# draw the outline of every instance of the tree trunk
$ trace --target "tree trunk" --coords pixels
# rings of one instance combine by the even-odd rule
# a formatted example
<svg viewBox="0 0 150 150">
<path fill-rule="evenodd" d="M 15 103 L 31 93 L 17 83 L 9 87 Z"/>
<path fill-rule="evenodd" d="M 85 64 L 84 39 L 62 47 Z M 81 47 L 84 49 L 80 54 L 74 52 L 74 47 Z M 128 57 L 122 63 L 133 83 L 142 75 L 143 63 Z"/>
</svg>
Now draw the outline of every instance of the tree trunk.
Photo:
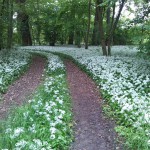
<svg viewBox="0 0 150 150">
<path fill-rule="evenodd" d="M 69 34 L 69 37 L 68 44 L 73 45 L 74 37 L 74 32 L 72 30 Z"/>
<path fill-rule="evenodd" d="M 3 23 L 3 19 L 2 19 L 4 14 L 5 4 L 5 0 L 3 0 L 1 4 L 0 15 L 0 50 L 4 48 L 3 41 L 3 25 L 4 27 Z"/>
<path fill-rule="evenodd" d="M 109 31 L 111 27 L 110 24 L 110 17 L 111 11 L 109 6 L 107 9 L 107 15 L 106 13 L 107 19 L 106 17 L 107 27 L 107 31 L 106 35 L 107 35 L 106 39 L 106 43 L 107 47 L 108 56 L 111 56 L 111 41 L 108 37 L 109 35 Z"/>
<path fill-rule="evenodd" d="M 8 19 L 9 17 L 8 22 L 8 32 L 7 43 L 7 47 L 9 50 L 12 46 L 12 42 L 13 32 L 13 0 L 9 0 L 8 3 L 9 1 L 8 6 Z"/>
<path fill-rule="evenodd" d="M 85 49 L 88 49 L 88 45 L 89 37 L 90 26 L 91 18 L 91 0 L 89 0 L 88 11 L 88 24 L 86 37 L 85 44 Z"/>
<path fill-rule="evenodd" d="M 75 40 L 76 39 L 75 43 L 79 49 L 80 47 L 81 49 L 81 35 L 80 31 L 76 31 L 76 36 Z"/>
<path fill-rule="evenodd" d="M 23 12 L 19 12 L 18 15 L 18 19 L 20 27 L 19 26 L 20 35 L 21 33 L 22 45 L 25 46 L 32 45 L 31 34 L 30 33 L 29 22 L 29 18 L 27 14 Z"/>
<path fill-rule="evenodd" d="M 55 46 L 56 38 L 56 33 L 54 28 L 54 31 L 51 31 L 49 39 L 50 40 L 49 45 L 51 46 Z"/>
<path fill-rule="evenodd" d="M 29 24 L 29 17 L 25 10 L 25 4 L 26 0 L 17 0 L 17 4 L 19 5 L 20 11 L 19 9 L 17 19 L 18 21 L 20 34 L 21 34 L 22 45 L 25 46 L 32 45 L 32 41 L 31 36 Z"/>
<path fill-rule="evenodd" d="M 61 40 L 60 42 L 62 46 L 64 43 L 64 35 L 62 31 Z"/>
<path fill-rule="evenodd" d="M 108 50 L 108 56 L 111 56 L 111 42 L 109 38 L 107 42 Z"/>
<path fill-rule="evenodd" d="M 112 21 L 114 22 L 110 24 L 113 26 L 110 28 L 110 33 L 108 39 L 111 43 L 112 41 L 113 35 L 114 33 L 120 18 L 122 10 L 124 6 L 126 0 L 121 0 L 118 13 L 116 19 Z"/>
<path fill-rule="evenodd" d="M 41 44 L 40 37 L 41 33 L 41 29 L 40 22 L 37 28 L 37 41 L 40 46 Z"/>
<path fill-rule="evenodd" d="M 40 40 L 41 28 L 39 16 L 40 16 L 40 11 L 39 0 L 37 0 L 37 41 L 40 46 L 41 44 Z"/>
<path fill-rule="evenodd" d="M 98 36 L 99 34 L 99 25 L 98 12 L 98 8 L 96 4 L 95 16 L 94 21 L 94 27 L 92 37 L 92 45 L 99 45 L 100 44 L 100 40 Z"/>
<path fill-rule="evenodd" d="M 110 57 L 111 53 L 111 44 L 115 29 L 116 29 L 117 25 L 121 15 L 122 10 L 126 1 L 127 0 L 120 0 L 119 3 L 119 8 L 118 13 L 115 19 L 115 13 L 116 1 L 114 4 L 112 8 L 114 9 L 112 9 L 113 11 L 112 18 L 110 19 L 111 10 L 110 1 L 108 1 L 108 5 L 107 6 L 103 5 L 100 4 L 103 4 L 103 0 L 97 0 L 97 6 L 99 9 L 98 17 L 99 21 L 99 29 L 101 38 L 101 42 L 103 53 L 103 55 L 107 56 L 108 54 Z M 107 28 L 106 32 L 104 32 L 103 21 L 103 17 L 104 17 L 106 16 L 106 18 Z M 106 48 L 106 46 L 107 44 L 108 48 Z M 105 14 L 105 9 L 106 11 L 106 15 Z"/>
<path fill-rule="evenodd" d="M 102 51 L 104 56 L 107 56 L 108 55 L 107 52 L 106 46 L 104 33 L 103 20 L 103 7 L 98 6 L 101 4 L 102 4 L 102 2 L 104 1 L 100 0 L 101 1 L 97 0 L 97 5 L 99 13 L 98 12 L 99 25 L 99 29 L 101 40 Z"/>
</svg>

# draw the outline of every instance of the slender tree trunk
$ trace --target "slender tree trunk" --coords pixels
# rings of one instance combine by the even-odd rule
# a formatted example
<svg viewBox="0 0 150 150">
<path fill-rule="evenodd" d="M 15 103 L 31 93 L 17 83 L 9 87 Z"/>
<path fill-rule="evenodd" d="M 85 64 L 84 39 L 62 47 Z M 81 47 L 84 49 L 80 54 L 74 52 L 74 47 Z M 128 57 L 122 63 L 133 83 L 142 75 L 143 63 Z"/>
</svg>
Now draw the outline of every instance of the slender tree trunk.
<svg viewBox="0 0 150 150">
<path fill-rule="evenodd" d="M 8 22 L 8 32 L 7 43 L 7 47 L 9 50 L 12 46 L 12 42 L 13 32 L 13 0 L 9 0 L 8 3 L 9 1 L 8 6 L 8 17 L 9 15 L 8 19 L 9 17 Z"/>
<path fill-rule="evenodd" d="M 95 11 L 95 15 L 94 22 L 94 26 L 92 36 L 92 45 L 96 45 L 96 9 Z"/>
<path fill-rule="evenodd" d="M 37 28 L 37 41 L 40 46 L 41 44 L 40 37 L 41 33 L 41 29 L 40 22 Z"/>
<path fill-rule="evenodd" d="M 34 32 L 33 26 L 31 26 L 31 30 L 32 40 L 32 45 L 36 46 L 34 45 L 38 44 L 36 43 L 36 39 L 37 37 L 35 36 L 38 36 L 34 34 L 35 30 Z M 33 23 L 32 19 L 30 19 L 31 25 Z"/>
<path fill-rule="evenodd" d="M 69 34 L 69 37 L 68 44 L 73 45 L 74 37 L 74 32 L 72 30 Z"/>
<path fill-rule="evenodd" d="M 99 24 L 98 20 L 99 22 L 98 17 L 98 8 L 96 3 L 95 17 L 94 20 L 94 27 L 92 37 L 92 45 L 98 45 L 99 44 L 98 39 L 97 33 L 99 30 L 98 25 L 99 27 L 98 23 Z"/>
<path fill-rule="evenodd" d="M 99 4 L 102 4 L 103 1 L 101 0 L 97 0 L 97 6 L 99 9 L 98 8 L 99 12 L 98 14 L 99 22 L 99 28 L 101 40 L 102 51 L 104 56 L 107 56 L 108 55 L 107 52 L 106 46 L 104 33 L 103 20 L 103 7 L 99 7 Z"/>
<path fill-rule="evenodd" d="M 41 45 L 40 38 L 41 31 L 40 18 L 39 20 L 40 11 L 39 0 L 37 0 L 37 41 L 39 45 Z"/>
<path fill-rule="evenodd" d="M 107 15 L 106 13 L 107 17 L 107 32 L 106 36 L 107 34 L 106 40 L 106 44 L 108 48 L 107 52 L 108 50 L 108 56 L 111 56 L 111 42 L 109 38 L 108 39 L 109 33 L 109 29 L 111 28 L 110 23 L 110 17 L 111 11 L 109 6 L 107 9 Z"/>
<path fill-rule="evenodd" d="M 51 46 L 55 46 L 56 38 L 56 33 L 54 28 L 54 31 L 51 32 L 49 40 L 50 40 L 49 45 Z"/>
<path fill-rule="evenodd" d="M 116 28 L 121 15 L 122 10 L 126 1 L 127 0 L 120 0 L 119 3 L 119 8 L 118 13 L 115 19 L 115 8 L 116 4 L 113 5 L 113 10 L 112 19 L 110 19 L 111 10 L 109 5 L 109 1 L 108 0 L 108 5 L 107 7 L 105 6 L 100 5 L 102 6 L 99 5 L 102 4 L 103 4 L 103 0 L 97 0 L 97 5 L 99 9 L 99 14 L 98 12 L 99 18 L 98 16 L 99 20 L 99 28 L 101 39 L 101 43 L 102 47 L 103 55 L 108 56 L 106 55 L 111 55 L 111 45 L 114 32 Z M 107 8 L 106 12 L 106 16 L 107 28 L 106 32 L 104 32 L 103 22 L 103 18 L 105 15 L 105 9 Z M 108 48 L 107 50 L 106 45 L 107 43 Z"/>
<path fill-rule="evenodd" d="M 111 42 L 109 38 L 107 42 L 108 50 L 108 56 L 111 56 Z"/>
<path fill-rule="evenodd" d="M 113 6 L 113 12 L 111 22 L 110 30 L 111 32 L 114 22 L 115 16 L 116 6 L 116 2 Z"/>
<path fill-rule="evenodd" d="M 25 10 L 25 4 L 26 0 L 17 0 L 17 4 L 19 5 L 20 9 L 19 8 L 17 19 L 19 23 L 19 29 L 21 36 L 22 41 L 22 45 L 25 46 L 32 45 L 32 41 L 31 36 L 29 24 L 29 17 Z"/>
<path fill-rule="evenodd" d="M 5 0 L 3 0 L 1 4 L 0 11 L 0 50 L 4 48 L 3 41 L 3 25 L 4 27 L 3 23 L 3 19 L 2 19 L 4 14 L 5 6 Z"/>
<path fill-rule="evenodd" d="M 88 24 L 86 37 L 85 44 L 85 49 L 88 49 L 88 45 L 89 37 L 90 26 L 91 18 L 91 0 L 89 0 L 88 11 Z"/>
<path fill-rule="evenodd" d="M 112 22 L 110 24 L 110 18 L 108 22 L 107 22 L 107 26 L 109 26 L 109 31 L 108 29 L 109 33 L 107 33 L 107 39 L 108 51 L 108 55 L 111 56 L 111 45 L 113 36 L 118 23 L 121 15 L 122 10 L 124 6 L 126 0 L 121 0 L 119 6 L 118 15 L 117 13 L 116 19 L 114 19 L 115 11 L 115 5 L 114 3 L 113 10 Z M 107 15 L 108 18 L 107 17 L 107 21 L 109 17 L 110 17 L 110 12 L 109 11 L 111 10 L 108 10 Z"/>
<path fill-rule="evenodd" d="M 75 46 L 76 44 L 78 48 L 81 48 L 81 35 L 80 31 L 76 31 Z"/>
<path fill-rule="evenodd" d="M 65 44 L 64 43 L 64 35 L 62 31 L 61 40 L 61 45 Z"/>
<path fill-rule="evenodd" d="M 73 23 L 72 24 L 69 28 L 69 33 L 68 38 L 69 38 L 67 42 L 69 43 L 67 44 L 73 45 L 74 44 L 75 36 L 76 32 L 75 34 L 75 27 Z M 70 15 L 67 17 L 70 17 L 69 22 L 74 22 L 76 14 L 76 8 L 74 6 L 74 0 L 72 0 L 71 6 L 70 11 L 71 9 Z"/>
<path fill-rule="evenodd" d="M 110 33 L 108 39 L 110 42 L 111 44 L 113 36 L 114 33 L 120 18 L 122 10 L 125 4 L 125 1 L 127 0 L 121 0 L 118 13 L 116 19 L 113 19 L 113 23 L 111 23 L 112 27 L 110 29 Z"/>
</svg>

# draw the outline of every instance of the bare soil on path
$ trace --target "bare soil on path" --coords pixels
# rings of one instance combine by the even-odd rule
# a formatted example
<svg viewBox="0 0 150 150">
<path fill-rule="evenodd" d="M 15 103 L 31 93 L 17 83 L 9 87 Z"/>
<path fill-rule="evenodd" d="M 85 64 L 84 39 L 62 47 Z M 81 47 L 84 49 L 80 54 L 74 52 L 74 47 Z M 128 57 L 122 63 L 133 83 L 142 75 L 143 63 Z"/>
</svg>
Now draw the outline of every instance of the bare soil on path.
<svg viewBox="0 0 150 150">
<path fill-rule="evenodd" d="M 102 104 L 102 100 L 99 93 L 99 90 L 94 82 L 93 82 L 91 78 L 89 77 L 82 71 L 73 63 L 69 60 L 65 60 L 65 63 L 67 71 L 67 78 L 72 98 L 73 104 L 73 108 L 75 124 L 75 140 L 71 147 L 71 150 L 116 150 L 120 149 L 116 144 L 116 134 L 114 130 L 114 122 L 111 121 L 107 119 L 103 115 L 101 106 Z"/>
<path fill-rule="evenodd" d="M 42 79 L 42 75 L 44 71 L 45 63 L 46 65 L 46 60 L 43 58 L 39 56 L 35 56 L 32 60 L 32 62 L 27 72 L 23 75 L 9 87 L 7 92 L 3 95 L 2 101 L 0 103 L 0 119 L 4 119 L 8 115 L 11 108 L 16 108 L 14 107 L 22 105 L 25 101 L 27 97 L 28 96 L 32 94 L 40 83 Z"/>
</svg>

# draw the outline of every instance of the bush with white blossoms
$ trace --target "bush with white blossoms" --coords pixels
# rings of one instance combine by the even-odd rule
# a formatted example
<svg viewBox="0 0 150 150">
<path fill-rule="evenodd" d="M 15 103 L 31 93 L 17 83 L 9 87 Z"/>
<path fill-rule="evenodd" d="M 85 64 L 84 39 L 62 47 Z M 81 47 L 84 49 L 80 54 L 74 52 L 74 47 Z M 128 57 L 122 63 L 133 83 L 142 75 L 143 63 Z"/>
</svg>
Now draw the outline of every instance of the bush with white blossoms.
<svg viewBox="0 0 150 150">
<path fill-rule="evenodd" d="M 48 68 L 46 73 L 44 82 L 35 93 L 32 99 L 28 103 L 21 107 L 15 110 L 13 117 L 10 117 L 6 124 L 2 126 L 4 132 L 0 136 L 0 141 L 3 141 L 0 144 L 0 149 L 25 150 L 67 150 L 69 145 L 72 140 L 72 129 L 71 131 L 72 121 L 70 98 L 68 92 L 66 81 L 65 69 L 63 64 L 59 57 L 48 53 Z M 59 70 L 64 70 L 64 72 L 59 72 Z"/>
<path fill-rule="evenodd" d="M 9 52 L 8 52 L 5 50 L 4 50 L 0 52 L 0 93 L 1 93 L 5 92 L 9 84 L 14 80 L 19 77 L 19 76 L 27 66 L 27 65 L 29 62 L 30 55 L 29 54 L 25 52 L 12 50 Z"/>
<path fill-rule="evenodd" d="M 38 50 L 41 51 L 47 51 L 54 52 L 60 54 L 64 54 L 72 58 L 83 68 L 90 74 L 100 87 L 104 98 L 109 102 L 109 106 L 113 111 L 113 113 L 117 115 L 120 125 L 115 129 L 128 139 L 127 143 L 131 149 L 141 149 L 146 150 L 150 149 L 150 61 L 138 57 L 137 54 L 138 51 L 136 47 L 130 46 L 112 46 L 112 57 L 106 57 L 102 56 L 101 47 L 89 47 L 88 51 L 83 48 L 78 49 L 73 47 L 41 47 L 37 46 L 35 47 L 22 47 L 22 49 L 27 50 L 31 48 L 34 51 Z"/>
</svg>

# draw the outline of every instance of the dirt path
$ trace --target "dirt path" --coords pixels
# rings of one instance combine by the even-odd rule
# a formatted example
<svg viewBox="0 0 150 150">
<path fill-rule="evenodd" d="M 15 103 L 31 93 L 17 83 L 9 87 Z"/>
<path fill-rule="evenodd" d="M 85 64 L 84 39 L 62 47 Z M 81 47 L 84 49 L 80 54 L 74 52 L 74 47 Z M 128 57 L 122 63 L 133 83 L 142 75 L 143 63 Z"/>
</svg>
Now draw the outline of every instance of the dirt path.
<svg viewBox="0 0 150 150">
<path fill-rule="evenodd" d="M 5 118 L 8 114 L 8 113 L 11 108 L 17 106 L 15 105 L 20 105 L 25 101 L 26 97 L 30 95 L 36 89 L 39 84 L 41 80 L 42 74 L 44 70 L 45 62 L 46 62 L 45 59 L 38 56 L 37 56 L 33 58 L 32 62 L 28 71 L 18 80 L 11 85 L 8 90 L 6 94 L 3 95 L 3 99 L 1 103 L 0 104 L 0 119 L 1 119 Z"/>
<path fill-rule="evenodd" d="M 75 128 L 75 141 L 72 145 L 72 150 L 112 150 L 119 149 L 119 147 L 116 147 L 115 140 L 116 135 L 113 129 L 114 127 L 114 123 L 110 121 L 109 121 L 105 118 L 104 117 L 102 113 L 102 109 L 100 106 L 102 101 L 99 94 L 99 90 L 93 81 L 82 71 L 74 64 L 70 61 L 66 59 L 65 63 L 67 70 L 67 77 L 69 84 L 71 95 L 73 99 L 73 104 L 74 118 L 76 123 Z"/>
</svg>

